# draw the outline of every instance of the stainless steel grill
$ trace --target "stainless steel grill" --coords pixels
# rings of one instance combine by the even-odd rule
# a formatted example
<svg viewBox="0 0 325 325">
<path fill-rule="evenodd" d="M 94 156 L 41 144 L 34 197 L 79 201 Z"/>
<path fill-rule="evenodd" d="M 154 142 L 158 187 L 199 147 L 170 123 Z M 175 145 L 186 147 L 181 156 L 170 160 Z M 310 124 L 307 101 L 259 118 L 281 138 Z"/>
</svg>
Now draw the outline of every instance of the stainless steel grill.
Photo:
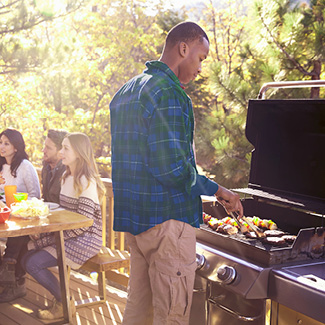
<svg viewBox="0 0 325 325">
<path fill-rule="evenodd" d="M 271 246 L 256 239 L 247 239 L 243 234 L 227 235 L 217 233 L 204 224 L 197 231 L 197 249 L 199 266 L 197 271 L 196 292 L 192 310 L 191 324 L 248 324 L 260 325 L 265 324 L 266 312 L 266 301 L 272 300 L 271 324 L 288 325 L 280 320 L 300 315 L 307 317 L 310 324 L 320 324 L 325 322 L 324 302 L 325 298 L 325 130 L 325 100 L 305 100 L 253 100 L 249 102 L 246 127 L 246 137 L 254 146 L 251 164 L 249 184 L 248 189 L 235 189 L 243 195 L 244 212 L 246 216 L 258 216 L 264 219 L 272 219 L 281 230 L 297 236 L 295 241 L 282 247 Z M 219 219 L 223 218 L 227 212 L 214 200 L 203 204 L 204 211 Z M 284 309 L 289 316 L 283 318 L 280 314 Z M 195 302 L 199 294 L 201 302 Z"/>
</svg>

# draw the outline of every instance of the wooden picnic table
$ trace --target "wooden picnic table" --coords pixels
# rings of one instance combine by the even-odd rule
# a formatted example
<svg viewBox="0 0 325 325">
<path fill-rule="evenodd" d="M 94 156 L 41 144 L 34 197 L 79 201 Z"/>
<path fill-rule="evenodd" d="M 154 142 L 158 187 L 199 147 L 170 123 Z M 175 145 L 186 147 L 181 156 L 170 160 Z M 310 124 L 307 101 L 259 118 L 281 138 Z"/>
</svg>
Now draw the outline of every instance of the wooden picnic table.
<svg viewBox="0 0 325 325">
<path fill-rule="evenodd" d="M 28 235 L 33 235 L 46 232 L 53 232 L 55 236 L 58 261 L 58 265 L 63 307 L 64 317 L 63 323 L 72 323 L 72 317 L 70 307 L 70 294 L 69 290 L 67 269 L 65 259 L 64 241 L 63 232 L 64 230 L 75 229 L 83 227 L 88 227 L 93 224 L 93 220 L 86 217 L 86 216 L 62 209 L 58 209 L 50 212 L 50 213 L 47 217 L 43 218 L 24 219 L 17 217 L 11 217 L 6 223 L 0 224 L 0 237 L 14 237 Z M 63 322 L 55 322 L 59 324 Z"/>
</svg>

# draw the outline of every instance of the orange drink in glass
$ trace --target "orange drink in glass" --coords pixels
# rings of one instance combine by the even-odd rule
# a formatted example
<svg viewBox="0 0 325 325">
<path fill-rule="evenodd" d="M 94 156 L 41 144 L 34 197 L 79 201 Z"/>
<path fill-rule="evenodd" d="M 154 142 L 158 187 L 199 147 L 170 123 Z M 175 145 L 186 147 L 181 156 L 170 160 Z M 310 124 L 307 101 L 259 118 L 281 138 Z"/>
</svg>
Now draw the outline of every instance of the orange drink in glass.
<svg viewBox="0 0 325 325">
<path fill-rule="evenodd" d="M 17 186 L 15 185 L 5 185 L 4 188 L 5 194 L 6 204 L 10 209 L 11 204 L 15 202 L 13 194 L 16 193 L 17 189 Z"/>
</svg>

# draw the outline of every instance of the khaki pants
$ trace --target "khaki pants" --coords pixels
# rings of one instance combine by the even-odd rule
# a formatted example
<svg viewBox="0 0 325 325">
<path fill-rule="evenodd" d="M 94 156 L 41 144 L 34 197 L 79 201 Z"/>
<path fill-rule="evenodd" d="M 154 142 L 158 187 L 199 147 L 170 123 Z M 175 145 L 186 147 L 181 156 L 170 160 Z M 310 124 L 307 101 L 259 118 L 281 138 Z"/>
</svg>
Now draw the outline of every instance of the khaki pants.
<svg viewBox="0 0 325 325">
<path fill-rule="evenodd" d="M 126 236 L 130 250 L 131 256 L 131 267 L 128 291 L 128 298 L 124 314 L 123 324 L 128 325 L 147 325 L 188 324 L 193 291 L 196 266 L 196 246 L 195 229 L 187 223 L 174 220 L 169 220 L 136 236 L 127 233 Z"/>
</svg>

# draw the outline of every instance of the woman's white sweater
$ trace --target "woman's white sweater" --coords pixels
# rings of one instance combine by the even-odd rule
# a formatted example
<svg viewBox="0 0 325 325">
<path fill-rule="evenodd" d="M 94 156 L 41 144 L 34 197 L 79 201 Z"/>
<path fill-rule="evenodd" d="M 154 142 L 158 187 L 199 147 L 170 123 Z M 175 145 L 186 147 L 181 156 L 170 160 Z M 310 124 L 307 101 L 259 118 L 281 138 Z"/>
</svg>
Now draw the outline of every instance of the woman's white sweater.
<svg viewBox="0 0 325 325">
<path fill-rule="evenodd" d="M 4 185 L 17 185 L 17 192 L 21 192 L 28 193 L 28 197 L 31 198 L 33 197 L 40 198 L 40 188 L 39 179 L 35 168 L 29 160 L 24 159 L 21 163 L 17 169 L 16 174 L 17 176 L 15 177 L 11 174 L 10 165 L 4 163 L 1 173 L 5 180 L 5 184 L 0 184 L 0 191 L 4 193 Z"/>
</svg>

